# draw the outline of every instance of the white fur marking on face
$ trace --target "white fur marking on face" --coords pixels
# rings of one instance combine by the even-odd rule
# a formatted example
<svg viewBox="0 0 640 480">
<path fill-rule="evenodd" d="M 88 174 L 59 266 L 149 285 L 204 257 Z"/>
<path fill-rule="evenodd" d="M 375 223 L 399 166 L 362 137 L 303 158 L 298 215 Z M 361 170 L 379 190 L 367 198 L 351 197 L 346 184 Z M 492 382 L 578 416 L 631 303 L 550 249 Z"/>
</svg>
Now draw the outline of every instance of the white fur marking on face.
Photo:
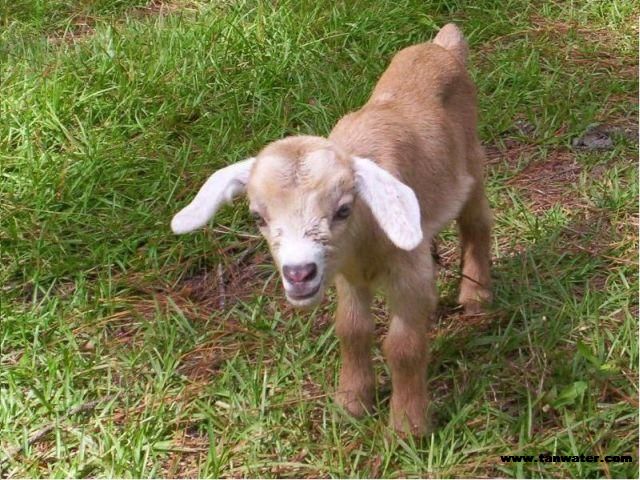
<svg viewBox="0 0 640 480">
<path fill-rule="evenodd" d="M 300 308 L 308 307 L 317 304 L 323 296 L 323 283 L 325 279 L 325 272 L 324 247 L 321 245 L 307 238 L 296 235 L 288 235 L 284 234 L 281 238 L 279 246 L 275 253 L 281 272 L 281 276 L 283 284 L 289 303 Z M 311 280 L 305 283 L 305 290 L 310 292 L 317 291 L 312 296 L 304 299 L 296 298 L 300 293 L 299 286 L 293 284 L 287 280 L 282 272 L 283 266 L 300 266 L 315 262 L 317 270 L 316 276 Z"/>
<path fill-rule="evenodd" d="M 323 247 L 310 239 L 286 235 L 282 237 L 277 253 L 278 263 L 281 269 L 285 266 L 290 266 L 305 265 L 311 263 L 315 263 L 317 267 L 317 273 L 315 278 L 309 282 L 311 282 L 310 290 L 319 285 L 324 279 L 324 271 L 325 265 Z M 289 281 L 281 274 L 284 287 L 286 292 L 291 292 L 293 287 Z"/>
<path fill-rule="evenodd" d="M 209 177 L 190 204 L 185 207 L 172 218 L 171 227 L 174 233 L 181 234 L 193 231 L 205 225 L 223 204 L 231 202 L 234 198 L 246 191 L 246 186 L 255 158 L 250 158 L 219 170 Z"/>
<path fill-rule="evenodd" d="M 288 265 L 289 266 L 302 265 L 310 263 L 316 263 L 319 272 L 323 272 L 324 263 L 323 246 L 309 239 L 291 236 L 283 236 L 280 242 L 277 254 L 279 262 L 278 263 L 282 266 Z"/>
<path fill-rule="evenodd" d="M 401 249 L 409 251 L 417 247 L 423 239 L 421 224 L 420 206 L 413 190 L 371 160 L 359 157 L 353 157 L 356 181 L 356 187 L 361 197 L 370 208 L 378 224 L 394 244 Z"/>
</svg>

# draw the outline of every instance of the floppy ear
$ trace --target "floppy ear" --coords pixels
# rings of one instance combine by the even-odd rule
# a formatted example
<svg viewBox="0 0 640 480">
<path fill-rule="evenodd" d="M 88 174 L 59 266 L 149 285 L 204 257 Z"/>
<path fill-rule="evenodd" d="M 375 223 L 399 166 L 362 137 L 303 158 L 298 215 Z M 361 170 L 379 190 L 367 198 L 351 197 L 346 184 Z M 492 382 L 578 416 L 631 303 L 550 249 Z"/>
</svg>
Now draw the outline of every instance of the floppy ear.
<svg viewBox="0 0 640 480">
<path fill-rule="evenodd" d="M 372 161 L 361 157 L 353 157 L 353 161 L 357 191 L 362 199 L 367 203 L 379 225 L 393 243 L 398 247 L 404 250 L 411 250 L 418 246 L 423 238 L 420 216 L 420 208 L 414 191 L 385 170 Z"/>
<path fill-rule="evenodd" d="M 246 191 L 246 186 L 255 158 L 250 158 L 219 170 L 209 177 L 197 194 L 193 201 L 174 216 L 171 222 L 171 228 L 174 233 L 181 234 L 193 231 L 205 225 L 223 204 L 229 203 L 236 197 Z"/>
</svg>

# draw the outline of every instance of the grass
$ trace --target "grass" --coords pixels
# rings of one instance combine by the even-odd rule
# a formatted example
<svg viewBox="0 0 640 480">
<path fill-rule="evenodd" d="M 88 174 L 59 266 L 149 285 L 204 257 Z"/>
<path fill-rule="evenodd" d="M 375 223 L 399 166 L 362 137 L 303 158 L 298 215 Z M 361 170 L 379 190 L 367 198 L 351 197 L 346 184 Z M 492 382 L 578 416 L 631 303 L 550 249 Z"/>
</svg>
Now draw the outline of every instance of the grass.
<svg viewBox="0 0 640 480">
<path fill-rule="evenodd" d="M 21 0 L 0 6 L 0 279 L 2 300 L 0 311 L 0 469 L 6 477 L 231 477 L 638 477 L 638 343 L 637 6 L 629 0 L 602 2 L 446 1 L 268 2 L 260 0 L 231 2 L 103 0 L 99 2 Z M 341 115 L 362 105 L 392 54 L 405 45 L 429 39 L 447 21 L 459 22 L 470 40 L 481 109 L 481 136 L 488 150 L 487 185 L 496 220 L 494 256 L 495 301 L 486 317 L 464 318 L 454 308 L 457 256 L 454 230 L 442 233 L 441 312 L 434 332 L 430 378 L 434 432 L 422 441 L 402 440 L 387 431 L 388 392 L 381 391 L 378 412 L 361 422 L 343 416 L 331 402 L 339 359 L 331 322 L 334 297 L 310 315 L 291 310 L 283 301 L 272 265 L 242 203 L 225 209 L 210 229 L 177 239 L 167 229 L 170 218 L 213 169 L 248 156 L 269 141 L 294 133 L 326 134 Z M 502 463 L 500 455 L 545 453 L 561 455 L 633 455 L 633 463 Z M 596 122 L 615 129 L 613 147 L 602 152 L 573 149 L 571 141 Z M 376 349 L 378 376 L 388 386 L 388 371 Z M 383 333 L 385 314 L 382 304 L 376 311 Z M 46 433 L 30 444 L 29 436 L 46 426 Z"/>
</svg>

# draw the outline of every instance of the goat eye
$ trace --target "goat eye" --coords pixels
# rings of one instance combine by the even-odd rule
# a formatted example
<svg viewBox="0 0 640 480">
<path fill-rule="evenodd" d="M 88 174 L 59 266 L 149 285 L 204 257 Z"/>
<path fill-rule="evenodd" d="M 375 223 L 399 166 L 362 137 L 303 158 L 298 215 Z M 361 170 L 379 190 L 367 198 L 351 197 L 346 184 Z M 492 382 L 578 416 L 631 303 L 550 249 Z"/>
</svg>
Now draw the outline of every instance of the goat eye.
<svg viewBox="0 0 640 480">
<path fill-rule="evenodd" d="M 262 227 L 266 225 L 266 222 L 262 216 L 257 212 L 254 211 L 250 213 L 253 219 L 259 227 Z"/>
<path fill-rule="evenodd" d="M 336 212 L 334 216 L 334 220 L 343 220 L 347 218 L 350 215 L 351 211 L 351 205 L 347 204 L 343 204 L 345 205 L 340 206 Z"/>
</svg>

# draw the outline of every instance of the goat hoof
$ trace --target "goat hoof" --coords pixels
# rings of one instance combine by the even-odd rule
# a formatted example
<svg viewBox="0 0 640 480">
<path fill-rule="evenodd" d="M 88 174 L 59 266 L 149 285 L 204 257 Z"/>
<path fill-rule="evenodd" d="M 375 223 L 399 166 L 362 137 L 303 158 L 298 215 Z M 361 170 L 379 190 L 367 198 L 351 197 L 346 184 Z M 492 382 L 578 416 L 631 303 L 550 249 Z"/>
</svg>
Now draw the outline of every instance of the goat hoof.
<svg viewBox="0 0 640 480">
<path fill-rule="evenodd" d="M 481 302 L 477 301 L 467 301 L 461 304 L 465 315 L 478 315 L 483 313 L 483 306 Z"/>
<path fill-rule="evenodd" d="M 405 403 L 398 405 L 392 397 L 390 416 L 390 426 L 395 432 L 401 436 L 412 436 L 417 438 L 426 436 L 429 431 L 429 405 L 425 400 L 426 394 L 415 399 L 411 402 Z"/>
<path fill-rule="evenodd" d="M 335 392 L 334 400 L 340 407 L 352 416 L 358 418 L 362 417 L 371 411 L 373 406 L 373 402 L 365 399 L 353 392 L 346 391 L 348 392 Z"/>
<path fill-rule="evenodd" d="M 421 438 L 426 436 L 430 430 L 426 418 L 410 421 L 406 416 L 403 419 L 392 417 L 391 422 L 391 428 L 401 437 L 407 437 L 411 436 L 415 438 Z"/>
<path fill-rule="evenodd" d="M 491 302 L 492 298 L 491 290 L 478 288 L 471 291 L 463 292 L 460 294 L 459 303 L 463 307 L 465 315 L 477 315 L 484 312 L 484 306 Z"/>
</svg>

